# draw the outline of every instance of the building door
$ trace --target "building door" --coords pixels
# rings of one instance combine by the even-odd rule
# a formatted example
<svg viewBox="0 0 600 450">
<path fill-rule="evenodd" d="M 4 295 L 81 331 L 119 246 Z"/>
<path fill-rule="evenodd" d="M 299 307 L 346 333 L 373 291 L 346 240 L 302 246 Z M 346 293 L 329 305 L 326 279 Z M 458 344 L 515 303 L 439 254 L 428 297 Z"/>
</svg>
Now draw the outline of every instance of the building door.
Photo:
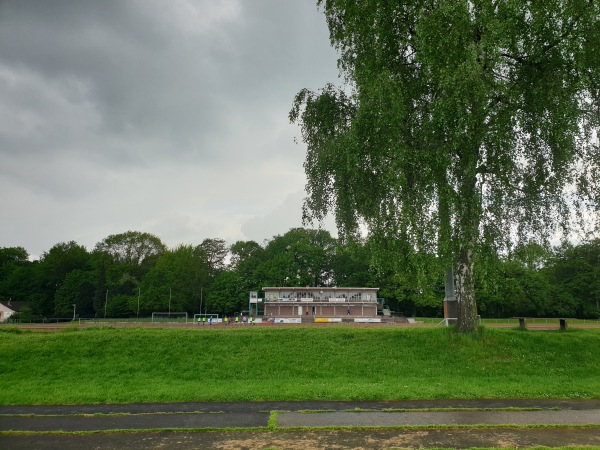
<svg viewBox="0 0 600 450">
<path fill-rule="evenodd" d="M 301 316 L 302 316 L 302 307 L 300 304 L 298 307 L 298 315 Z"/>
<path fill-rule="evenodd" d="M 312 315 L 315 316 L 316 316 L 316 306 L 312 306 Z"/>
</svg>

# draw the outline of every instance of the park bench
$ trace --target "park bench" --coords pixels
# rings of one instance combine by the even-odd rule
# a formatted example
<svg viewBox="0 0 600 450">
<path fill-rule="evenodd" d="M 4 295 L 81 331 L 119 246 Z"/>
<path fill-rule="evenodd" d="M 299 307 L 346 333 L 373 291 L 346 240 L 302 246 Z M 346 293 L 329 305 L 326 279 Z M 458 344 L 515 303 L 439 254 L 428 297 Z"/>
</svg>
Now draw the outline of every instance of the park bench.
<svg viewBox="0 0 600 450">
<path fill-rule="evenodd" d="M 516 317 L 514 318 L 519 320 L 519 325 L 520 329 L 527 329 L 527 318 L 525 317 Z M 558 318 L 561 332 L 562 331 L 566 331 L 567 327 L 567 318 Z"/>
</svg>

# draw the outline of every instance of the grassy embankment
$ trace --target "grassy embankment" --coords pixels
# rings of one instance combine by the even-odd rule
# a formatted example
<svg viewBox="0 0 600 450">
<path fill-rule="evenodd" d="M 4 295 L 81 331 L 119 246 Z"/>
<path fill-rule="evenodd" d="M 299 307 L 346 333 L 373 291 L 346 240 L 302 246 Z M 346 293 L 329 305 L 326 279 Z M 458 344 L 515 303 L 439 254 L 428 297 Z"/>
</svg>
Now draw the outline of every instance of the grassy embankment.
<svg viewBox="0 0 600 450">
<path fill-rule="evenodd" d="M 519 326 L 519 320 L 515 318 L 483 318 L 479 320 L 483 326 L 505 325 L 517 327 Z M 569 328 L 570 327 L 585 328 L 600 328 L 600 319 L 579 319 L 567 318 Z M 544 325 L 559 327 L 559 318 L 527 318 L 527 324 L 535 326 Z M 427 318 L 417 317 L 416 320 L 425 324 L 432 325 L 439 325 L 443 320 L 442 318 Z"/>
<path fill-rule="evenodd" d="M 8 328 L 0 328 L 0 404 L 38 404 L 193 401 L 312 400 L 381 400 L 449 398 L 572 398 L 600 396 L 600 330 L 545 331 L 525 332 L 512 329 L 486 329 L 481 337 L 461 336 L 440 328 L 270 327 L 249 327 L 179 329 L 157 328 L 93 328 L 57 333 L 17 332 Z"/>
</svg>

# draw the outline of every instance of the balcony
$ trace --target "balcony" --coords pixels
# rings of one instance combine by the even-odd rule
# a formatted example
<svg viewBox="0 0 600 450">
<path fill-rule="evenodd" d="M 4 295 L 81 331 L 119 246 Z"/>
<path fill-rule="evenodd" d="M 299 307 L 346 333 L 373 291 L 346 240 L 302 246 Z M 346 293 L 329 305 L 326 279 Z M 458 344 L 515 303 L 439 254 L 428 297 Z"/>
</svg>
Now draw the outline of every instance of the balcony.
<svg viewBox="0 0 600 450">
<path fill-rule="evenodd" d="M 268 298 L 264 298 L 264 302 L 281 302 L 300 303 L 304 302 L 325 303 L 335 303 L 339 304 L 348 303 L 377 303 L 377 299 L 347 298 L 340 297 L 338 298 L 332 298 L 328 297 L 324 298 L 313 298 L 301 297 L 297 298 L 289 297 L 281 297 L 279 298 L 272 297 Z"/>
</svg>

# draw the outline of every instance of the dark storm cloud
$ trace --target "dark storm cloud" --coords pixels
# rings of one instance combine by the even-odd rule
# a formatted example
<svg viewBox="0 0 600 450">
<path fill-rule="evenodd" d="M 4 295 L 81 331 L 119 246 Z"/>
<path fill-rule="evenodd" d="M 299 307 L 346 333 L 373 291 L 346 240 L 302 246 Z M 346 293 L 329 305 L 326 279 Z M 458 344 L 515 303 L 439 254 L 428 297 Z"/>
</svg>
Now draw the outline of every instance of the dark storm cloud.
<svg viewBox="0 0 600 450">
<path fill-rule="evenodd" d="M 305 0 L 75 0 L 5 0 L 0 3 L 0 182 L 5 196 L 11 196 L 11 218 L 0 221 L 0 231 L 15 245 L 27 245 L 27 237 L 19 237 L 19 216 L 34 218 L 35 213 L 21 214 L 19 198 L 27 199 L 29 206 L 52 199 L 59 207 L 81 209 L 93 197 L 95 209 L 101 212 L 93 227 L 119 233 L 118 227 L 137 228 L 150 224 L 167 224 L 160 211 L 170 208 L 175 197 L 184 197 L 169 217 L 181 217 L 181 223 L 153 230 L 159 235 L 163 229 L 186 229 L 203 240 L 206 230 L 223 229 L 220 221 L 228 222 L 228 239 L 255 212 L 263 217 L 292 194 L 302 189 L 302 147 L 292 145 L 292 136 L 298 134 L 286 119 L 295 93 L 303 87 L 317 88 L 336 77 L 335 56 L 329 47 L 323 17 L 317 17 L 315 3 Z M 203 210 L 207 205 L 198 199 L 213 198 L 219 192 L 220 211 Z M 116 201 L 129 205 L 126 220 L 112 213 Z M 272 179 L 280 183 L 277 191 L 256 182 Z M 189 236 L 160 236 L 181 242 Z M 59 219 L 47 226 L 65 229 Z M 152 202 L 138 200 L 152 194 Z M 248 183 L 247 174 L 252 174 L 253 183 Z M 80 234 L 75 228 L 71 240 Z"/>
<path fill-rule="evenodd" d="M 96 1 L 27 1 L 20 0 L 3 4 L 0 37 L 0 53 L 2 62 L 17 69 L 36 74 L 47 83 L 46 89 L 58 88 L 65 93 L 71 86 L 61 89 L 65 84 L 80 85 L 86 92 L 87 100 L 98 116 L 98 133 L 113 133 L 129 139 L 154 136 L 161 150 L 166 143 L 174 143 L 167 150 L 171 152 L 181 148 L 181 136 L 199 127 L 215 132 L 222 117 L 214 93 L 223 91 L 220 66 L 228 59 L 226 46 L 222 45 L 221 31 L 209 28 L 188 30 L 163 11 L 166 1 L 161 8 L 150 2 Z M 27 98 L 24 94 L 22 104 L 27 105 Z M 66 95 L 78 96 L 76 90 Z M 128 149 L 118 148 L 119 153 Z"/>
</svg>

